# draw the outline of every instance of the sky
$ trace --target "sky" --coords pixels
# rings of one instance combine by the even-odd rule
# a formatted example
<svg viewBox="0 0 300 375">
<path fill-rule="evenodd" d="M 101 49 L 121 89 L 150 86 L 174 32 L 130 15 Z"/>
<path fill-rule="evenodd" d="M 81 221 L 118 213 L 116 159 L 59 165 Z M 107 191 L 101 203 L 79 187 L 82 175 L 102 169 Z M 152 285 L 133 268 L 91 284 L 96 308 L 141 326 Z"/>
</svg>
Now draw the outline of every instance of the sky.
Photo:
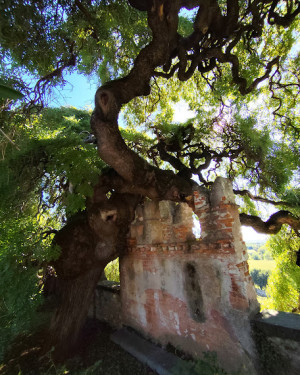
<svg viewBox="0 0 300 375">
<path fill-rule="evenodd" d="M 78 74 L 72 74 L 65 77 L 68 82 L 63 89 L 57 89 L 54 93 L 55 99 L 49 104 L 52 106 L 71 106 L 83 109 L 94 109 L 94 96 L 98 86 L 96 78 L 88 78 Z M 263 234 L 258 233 L 250 227 L 242 227 L 243 238 L 245 242 L 265 242 L 268 238 L 268 236 Z M 182 103 L 176 107 L 175 112 L 174 120 L 178 122 L 184 122 L 189 118 L 194 116 L 193 112 L 188 110 L 188 107 L 186 103 Z"/>
<path fill-rule="evenodd" d="M 54 99 L 48 105 L 58 107 L 61 106 L 72 106 L 78 108 L 78 109 L 93 108 L 94 104 L 94 98 L 98 85 L 95 78 L 89 78 L 79 74 L 69 74 L 64 77 L 67 82 L 68 82 L 63 89 L 56 88 L 53 94 Z"/>
<path fill-rule="evenodd" d="M 242 226 L 242 228 L 243 240 L 246 242 L 258 242 L 262 243 L 266 242 L 269 237 L 268 235 L 257 233 L 253 228 L 249 227 Z"/>
</svg>

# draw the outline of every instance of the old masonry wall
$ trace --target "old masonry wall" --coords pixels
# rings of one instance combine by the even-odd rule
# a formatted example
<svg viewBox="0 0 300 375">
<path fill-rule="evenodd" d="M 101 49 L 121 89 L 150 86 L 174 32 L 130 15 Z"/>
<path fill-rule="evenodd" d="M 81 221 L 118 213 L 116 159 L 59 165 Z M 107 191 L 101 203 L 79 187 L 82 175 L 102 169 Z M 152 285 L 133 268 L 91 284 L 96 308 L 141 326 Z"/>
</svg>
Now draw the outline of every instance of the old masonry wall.
<svg viewBox="0 0 300 375">
<path fill-rule="evenodd" d="M 163 345 L 170 343 L 175 347 L 195 356 L 201 356 L 203 352 L 212 351 L 217 352 L 219 362 L 228 370 L 239 370 L 248 374 L 256 373 L 255 367 L 256 357 L 254 344 L 251 336 L 250 319 L 259 312 L 259 308 L 253 283 L 248 270 L 246 246 L 242 239 L 238 210 L 230 181 L 222 178 L 217 178 L 212 188 L 209 196 L 200 191 L 194 191 L 194 211 L 200 220 L 201 228 L 201 238 L 197 240 L 193 233 L 193 211 L 187 204 L 178 204 L 167 201 L 158 202 L 148 201 L 137 209 L 136 218 L 131 227 L 127 253 L 120 258 L 121 291 L 121 312 L 123 325 L 130 326 L 147 337 Z"/>
</svg>

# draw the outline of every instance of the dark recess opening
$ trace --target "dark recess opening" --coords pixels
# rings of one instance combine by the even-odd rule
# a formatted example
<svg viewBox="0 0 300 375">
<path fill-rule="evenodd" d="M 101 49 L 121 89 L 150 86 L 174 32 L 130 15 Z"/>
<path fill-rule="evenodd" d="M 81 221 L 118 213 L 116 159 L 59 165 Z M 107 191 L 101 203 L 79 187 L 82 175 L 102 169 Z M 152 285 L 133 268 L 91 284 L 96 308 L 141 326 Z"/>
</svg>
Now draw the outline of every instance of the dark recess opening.
<svg viewBox="0 0 300 375">
<path fill-rule="evenodd" d="M 204 311 L 204 306 L 201 288 L 200 287 L 200 282 L 199 275 L 194 264 L 192 263 L 186 263 L 184 268 L 185 280 L 185 290 L 187 297 L 188 305 L 190 313 L 193 319 L 198 322 L 204 322 L 206 319 Z"/>
</svg>

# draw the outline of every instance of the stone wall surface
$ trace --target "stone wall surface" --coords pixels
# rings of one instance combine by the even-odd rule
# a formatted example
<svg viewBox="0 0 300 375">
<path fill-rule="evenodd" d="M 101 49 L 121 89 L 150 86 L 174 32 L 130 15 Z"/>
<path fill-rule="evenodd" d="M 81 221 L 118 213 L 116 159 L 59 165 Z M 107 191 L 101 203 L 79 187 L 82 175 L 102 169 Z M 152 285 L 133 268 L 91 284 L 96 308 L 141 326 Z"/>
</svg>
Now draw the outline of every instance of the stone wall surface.
<svg viewBox="0 0 300 375">
<path fill-rule="evenodd" d="M 95 291 L 94 299 L 89 311 L 89 317 L 97 318 L 101 321 L 107 322 L 110 325 L 115 328 L 122 328 L 122 314 L 120 292 L 120 286 L 118 283 L 106 280 L 101 280 L 98 284 Z"/>
<path fill-rule="evenodd" d="M 217 178 L 209 196 L 200 190 L 194 192 L 194 212 L 199 218 L 201 226 L 201 239 L 196 241 L 192 231 L 193 223 L 193 210 L 186 204 L 177 204 L 173 202 L 147 202 L 137 210 L 136 219 L 131 228 L 128 250 L 120 260 L 122 315 L 123 323 L 139 331 L 148 337 L 164 345 L 169 343 L 193 355 L 200 355 L 206 351 L 216 351 L 221 364 L 229 370 L 240 370 L 247 374 L 257 373 L 254 366 L 256 354 L 251 334 L 250 320 L 259 310 L 253 283 L 249 274 L 246 247 L 241 235 L 238 208 L 235 203 L 231 185 L 228 180 Z"/>
<path fill-rule="evenodd" d="M 253 324 L 259 353 L 261 357 L 262 366 L 270 373 L 278 375 L 298 375 L 300 371 L 300 315 L 272 310 L 264 310 L 259 316 L 254 319 Z"/>
<path fill-rule="evenodd" d="M 89 314 L 118 328 L 123 325 L 131 327 L 153 341 L 165 345 L 170 344 L 183 351 L 197 357 L 208 351 L 215 351 L 222 366 L 230 372 L 238 370 L 240 374 L 254 374 L 295 375 L 299 373 L 300 363 L 300 315 L 268 311 L 258 315 L 259 309 L 254 288 L 248 269 L 246 246 L 242 239 L 238 208 L 235 202 L 231 184 L 227 179 L 217 178 L 209 194 L 199 190 L 194 191 L 193 210 L 187 205 L 166 201 L 159 202 L 147 201 L 136 209 L 136 220 L 132 223 L 127 251 L 120 259 L 121 288 L 115 283 L 102 280 L 97 287 L 94 301 Z M 197 240 L 193 233 L 194 214 L 198 216 L 201 226 L 201 238 Z"/>
</svg>

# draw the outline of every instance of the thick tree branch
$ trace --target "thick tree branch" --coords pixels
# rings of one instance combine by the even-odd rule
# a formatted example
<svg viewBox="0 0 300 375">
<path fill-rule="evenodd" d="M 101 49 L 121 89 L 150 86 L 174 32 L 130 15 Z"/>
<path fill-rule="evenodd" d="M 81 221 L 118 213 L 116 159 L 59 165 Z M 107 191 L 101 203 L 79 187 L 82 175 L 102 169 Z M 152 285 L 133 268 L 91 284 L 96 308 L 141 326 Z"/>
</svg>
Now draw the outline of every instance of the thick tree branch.
<svg viewBox="0 0 300 375">
<path fill-rule="evenodd" d="M 240 220 L 242 225 L 246 226 L 250 226 L 257 232 L 267 234 L 275 234 L 279 232 L 281 228 L 284 224 L 288 225 L 295 231 L 298 236 L 300 236 L 300 219 L 296 217 L 288 211 L 282 211 L 277 212 L 270 216 L 270 218 L 265 222 L 257 216 L 248 215 L 244 213 L 240 214 Z"/>
<path fill-rule="evenodd" d="M 150 10 L 153 5 L 153 0 L 128 0 L 129 4 L 136 9 L 142 11 L 146 11 Z"/>
<path fill-rule="evenodd" d="M 169 154 L 166 150 L 166 146 L 165 142 L 161 141 L 157 144 L 157 146 L 156 147 L 159 153 L 161 159 L 169 163 L 178 171 L 180 175 L 185 177 L 185 178 L 189 179 L 192 177 L 192 173 L 191 169 L 184 165 L 179 158 L 177 158 Z"/>
<path fill-rule="evenodd" d="M 179 1 L 167 1 L 165 2 L 155 2 L 152 8 L 148 12 L 148 22 L 153 34 L 153 40 L 140 53 L 136 59 L 133 68 L 127 77 L 109 83 L 98 89 L 95 99 L 95 109 L 91 121 L 91 125 L 97 139 L 99 156 L 108 164 L 128 183 L 135 189 L 144 191 L 149 198 L 156 199 L 183 200 L 191 194 L 191 182 L 177 176 L 170 171 L 163 171 L 151 165 L 127 147 L 119 131 L 117 120 L 119 111 L 122 104 L 126 103 L 135 97 L 149 94 L 150 86 L 150 80 L 156 67 L 164 65 L 169 59 L 172 51 L 177 42 L 178 12 L 180 8 Z"/>
<path fill-rule="evenodd" d="M 150 79 L 156 75 L 171 77 L 178 68 L 178 76 L 180 80 L 188 80 L 197 68 L 201 71 L 208 71 L 215 68 L 217 62 L 230 64 L 234 83 L 238 85 L 240 92 L 244 95 L 254 90 L 258 84 L 269 77 L 274 66 L 278 64 L 278 56 L 265 66 L 265 73 L 260 77 L 253 79 L 251 83 L 241 76 L 241 71 L 239 58 L 230 52 L 233 47 L 244 34 L 251 31 L 251 23 L 247 25 L 239 24 L 239 2 L 235 0 L 227 0 L 227 14 L 223 15 L 216 0 L 203 1 L 157 0 L 153 1 L 131 0 L 130 4 L 137 9 L 147 12 L 149 26 L 152 32 L 152 41 L 140 51 L 129 74 L 124 78 L 107 83 L 98 89 L 95 98 L 95 109 L 90 123 L 97 140 L 99 156 L 110 166 L 129 184 L 136 190 L 143 191 L 153 199 L 163 199 L 180 200 L 191 192 L 191 182 L 161 170 L 151 165 L 127 147 L 118 129 L 118 115 L 122 105 L 136 97 L 150 94 Z M 181 37 L 178 33 L 178 14 L 181 7 L 185 6 L 190 9 L 197 5 L 200 5 L 194 24 L 194 32 L 187 38 Z M 252 21 L 256 24 L 262 21 L 260 16 L 267 17 L 261 12 L 259 1 L 252 5 L 257 11 Z M 161 150 L 162 158 L 167 158 L 177 168 L 182 168 L 182 163 L 177 162 Z M 222 156 L 236 158 L 228 151 L 226 155 L 214 153 L 214 158 L 217 162 Z M 163 68 L 168 73 L 156 72 L 156 68 Z M 171 61 L 177 57 L 176 66 L 171 67 Z M 223 48 L 227 43 L 228 48 L 224 54 Z M 250 33 L 244 38 L 252 38 Z M 207 157 L 204 166 L 209 163 Z M 269 3 L 265 7 L 272 7 Z"/>
<path fill-rule="evenodd" d="M 269 77 L 272 70 L 273 66 L 278 65 L 279 61 L 279 57 L 278 56 L 268 63 L 265 68 L 265 72 L 262 76 L 255 79 L 248 85 L 247 80 L 240 75 L 240 64 L 239 60 L 237 56 L 230 53 L 222 53 L 220 49 L 216 55 L 217 59 L 222 63 L 226 62 L 231 64 L 231 68 L 233 80 L 233 82 L 237 84 L 242 95 L 245 95 L 253 91 L 258 85 L 258 84 L 262 82 Z"/>
</svg>

